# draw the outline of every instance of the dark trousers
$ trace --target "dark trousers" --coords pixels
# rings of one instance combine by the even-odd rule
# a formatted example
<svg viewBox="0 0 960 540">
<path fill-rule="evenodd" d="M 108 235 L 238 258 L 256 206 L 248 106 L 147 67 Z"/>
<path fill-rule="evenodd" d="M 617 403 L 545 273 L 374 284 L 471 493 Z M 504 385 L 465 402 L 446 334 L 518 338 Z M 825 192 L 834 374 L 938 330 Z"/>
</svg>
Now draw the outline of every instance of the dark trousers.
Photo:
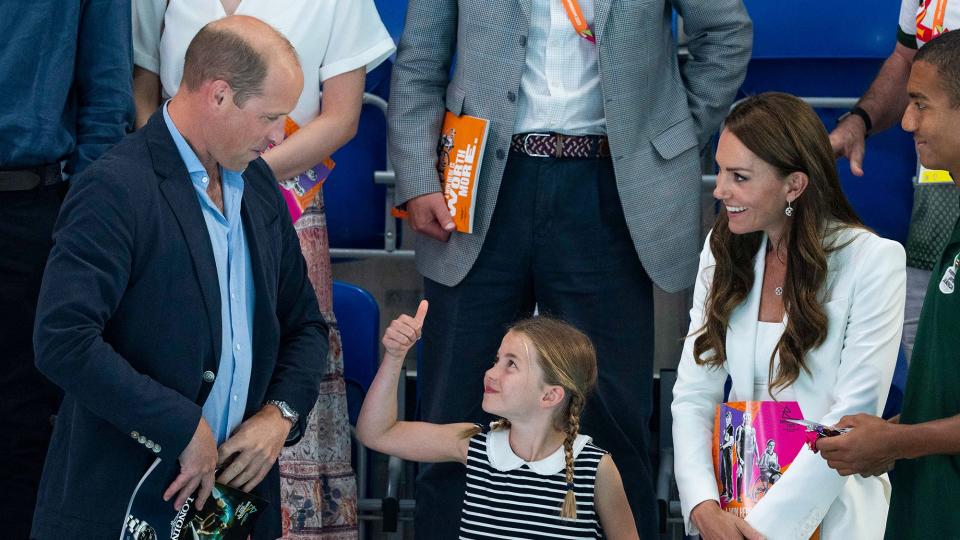
<svg viewBox="0 0 960 540">
<path fill-rule="evenodd" d="M 492 222 L 479 257 L 465 280 L 451 288 L 426 279 L 424 289 L 431 308 L 423 330 L 423 358 L 418 371 L 422 418 L 437 423 L 491 420 L 481 409 L 484 371 L 491 365 L 508 324 L 538 311 L 569 322 L 589 335 L 597 348 L 599 367 L 598 385 L 583 414 L 581 432 L 593 437 L 596 444 L 610 452 L 621 473 L 641 538 L 657 537 L 657 514 L 648 449 L 652 393 L 653 321 L 652 284 L 639 261 L 625 223 L 611 163 L 608 159 L 543 159 L 512 153 L 506 166 Z M 465 480 L 464 467 L 459 464 L 425 465 L 418 480 L 415 530 L 418 539 L 457 538 Z"/>
<path fill-rule="evenodd" d="M 25 191 L 0 191 L 0 360 L 0 503 L 0 527 L 3 537 L 13 540 L 27 538 L 29 534 L 40 476 L 52 430 L 51 416 L 57 413 L 61 396 L 60 391 L 35 369 L 32 342 L 33 326 L 42 274 L 50 249 L 53 226 L 60 207 L 60 185 Z"/>
<path fill-rule="evenodd" d="M 732 498 L 733 491 L 732 488 L 732 449 L 728 447 L 728 448 L 721 450 L 720 472 L 722 487 L 722 494 L 728 498 Z"/>
</svg>

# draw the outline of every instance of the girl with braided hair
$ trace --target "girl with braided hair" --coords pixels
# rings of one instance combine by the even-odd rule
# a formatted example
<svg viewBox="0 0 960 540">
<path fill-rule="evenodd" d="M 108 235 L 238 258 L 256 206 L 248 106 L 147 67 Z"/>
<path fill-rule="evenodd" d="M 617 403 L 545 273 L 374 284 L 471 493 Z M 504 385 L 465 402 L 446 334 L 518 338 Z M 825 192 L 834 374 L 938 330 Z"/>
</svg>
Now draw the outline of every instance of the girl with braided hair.
<svg viewBox="0 0 960 540">
<path fill-rule="evenodd" d="M 596 351 L 584 333 L 563 322 L 540 316 L 517 322 L 505 334 L 493 364 L 484 375 L 483 411 L 501 418 L 487 428 L 471 423 L 439 424 L 397 421 L 397 383 L 406 353 L 418 341 L 428 305 L 422 301 L 415 316 L 402 315 L 391 323 L 383 336 L 384 358 L 363 405 L 357 427 L 360 440 L 370 448 L 408 460 L 424 462 L 459 462 L 467 465 L 467 480 L 461 517 L 460 538 L 578 538 L 639 539 L 619 473 L 610 455 L 592 444 L 589 436 L 579 433 L 580 414 L 597 377 Z"/>
</svg>

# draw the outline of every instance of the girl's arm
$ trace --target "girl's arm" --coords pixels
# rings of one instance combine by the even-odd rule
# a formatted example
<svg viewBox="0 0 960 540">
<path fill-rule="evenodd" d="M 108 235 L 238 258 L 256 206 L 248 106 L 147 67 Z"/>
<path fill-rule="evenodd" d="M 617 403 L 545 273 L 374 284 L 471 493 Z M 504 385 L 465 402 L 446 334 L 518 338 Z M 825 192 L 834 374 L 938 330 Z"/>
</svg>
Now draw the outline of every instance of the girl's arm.
<svg viewBox="0 0 960 540">
<path fill-rule="evenodd" d="M 424 422 L 397 422 L 397 390 L 398 380 L 406 353 L 420 338 L 423 321 L 427 313 L 428 303 L 423 299 L 415 316 L 402 315 L 391 323 L 387 329 L 382 340 L 385 352 L 381 365 L 363 403 L 357 426 L 358 437 L 363 444 L 372 449 L 407 460 L 425 462 L 440 462 L 455 461 L 466 463 L 469 438 L 461 435 L 474 425 L 469 423 L 447 424 L 435 424 Z"/>
<path fill-rule="evenodd" d="M 323 81 L 323 92 L 320 114 L 291 135 L 285 142 L 266 151 L 262 156 L 268 164 L 278 180 L 285 180 L 300 174 L 328 157 L 354 137 L 357 132 L 362 103 L 366 68 L 362 67 L 340 74 Z"/>
<path fill-rule="evenodd" d="M 634 518 L 624 491 L 622 480 L 619 471 L 608 453 L 602 457 L 598 467 L 595 485 L 594 503 L 606 538 L 613 540 L 639 540 Z"/>
</svg>

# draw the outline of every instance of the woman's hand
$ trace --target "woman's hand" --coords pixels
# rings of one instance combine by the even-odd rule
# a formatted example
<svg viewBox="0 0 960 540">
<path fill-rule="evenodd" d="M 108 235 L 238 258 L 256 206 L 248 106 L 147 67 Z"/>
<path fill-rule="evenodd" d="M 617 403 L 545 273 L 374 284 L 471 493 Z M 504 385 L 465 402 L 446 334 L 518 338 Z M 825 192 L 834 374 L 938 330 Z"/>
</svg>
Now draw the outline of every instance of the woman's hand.
<svg viewBox="0 0 960 540">
<path fill-rule="evenodd" d="M 423 324 L 428 308 L 427 300 L 422 300 L 414 317 L 405 314 L 392 321 L 386 330 L 382 339 L 382 343 L 385 349 L 385 358 L 402 361 L 411 347 L 419 340 Z"/>
<path fill-rule="evenodd" d="M 691 520 L 699 530 L 703 540 L 764 540 L 764 536 L 757 531 L 743 519 L 731 513 L 723 511 L 715 500 L 710 500 L 699 503 L 691 512 Z"/>
</svg>

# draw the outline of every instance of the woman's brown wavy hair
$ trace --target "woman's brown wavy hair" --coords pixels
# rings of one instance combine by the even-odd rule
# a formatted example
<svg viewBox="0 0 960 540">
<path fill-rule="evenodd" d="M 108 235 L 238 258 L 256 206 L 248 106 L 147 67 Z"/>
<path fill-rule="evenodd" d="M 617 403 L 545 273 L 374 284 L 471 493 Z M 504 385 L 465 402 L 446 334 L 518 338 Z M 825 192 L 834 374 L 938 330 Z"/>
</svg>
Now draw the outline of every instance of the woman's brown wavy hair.
<svg viewBox="0 0 960 540">
<path fill-rule="evenodd" d="M 770 360 L 769 392 L 789 386 L 799 377 L 801 370 L 809 372 L 804 360 L 806 352 L 820 345 L 826 339 L 828 323 L 821 296 L 827 274 L 827 254 L 841 247 L 833 241 L 835 233 L 843 228 L 864 226 L 841 190 L 834 156 L 825 127 L 811 107 L 793 95 L 770 92 L 747 98 L 732 111 L 725 121 L 725 129 L 762 160 L 773 166 L 782 180 L 795 171 L 803 173 L 809 178 L 806 190 L 793 202 L 794 212 L 788 221 L 780 242 L 786 242 L 787 266 L 782 299 L 788 320 L 783 334 Z M 754 260 L 763 238 L 763 231 L 739 235 L 730 232 L 726 209 L 722 209 L 712 231 L 710 249 L 716 261 L 712 283 L 705 305 L 705 325 L 695 333 L 694 356 L 698 364 L 719 367 L 726 361 L 725 339 L 731 314 L 747 297 L 754 283 Z M 777 373 L 773 374 L 774 358 L 777 352 L 781 355 Z"/>
</svg>

